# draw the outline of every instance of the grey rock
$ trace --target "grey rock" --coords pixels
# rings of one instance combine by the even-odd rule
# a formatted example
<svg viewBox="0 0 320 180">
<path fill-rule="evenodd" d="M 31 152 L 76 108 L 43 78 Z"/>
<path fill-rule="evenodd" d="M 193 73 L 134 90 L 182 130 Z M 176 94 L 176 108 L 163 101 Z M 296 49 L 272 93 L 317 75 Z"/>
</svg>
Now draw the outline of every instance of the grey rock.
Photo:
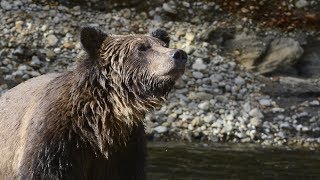
<svg viewBox="0 0 320 180">
<path fill-rule="evenodd" d="M 205 116 L 203 119 L 205 123 L 210 123 L 214 121 L 215 120 L 215 116 L 212 114 L 208 114 L 210 115 Z"/>
<path fill-rule="evenodd" d="M 184 1 L 183 0 L 182 5 L 188 8 L 190 7 L 190 3 Z"/>
<path fill-rule="evenodd" d="M 257 127 L 261 126 L 262 120 L 261 119 L 257 117 L 254 117 L 250 119 L 250 124 Z"/>
<path fill-rule="evenodd" d="M 158 126 L 154 128 L 155 131 L 160 134 L 164 133 L 168 131 L 167 127 L 163 126 Z"/>
<path fill-rule="evenodd" d="M 29 71 L 31 72 L 27 72 L 30 76 L 35 77 L 42 75 L 38 72 L 36 71 Z"/>
<path fill-rule="evenodd" d="M 23 74 L 22 77 L 22 79 L 26 79 L 24 80 L 29 79 L 32 78 L 27 74 Z"/>
<path fill-rule="evenodd" d="M 309 5 L 309 2 L 306 0 L 298 0 L 295 4 L 296 7 L 299 8 L 303 8 Z"/>
<path fill-rule="evenodd" d="M 285 116 L 281 114 L 280 114 L 276 117 L 280 120 L 286 119 L 285 118 Z"/>
<path fill-rule="evenodd" d="M 57 44 L 58 40 L 56 36 L 52 34 L 51 34 L 46 37 L 46 41 L 48 46 L 55 46 Z"/>
<path fill-rule="evenodd" d="M 193 55 L 196 57 L 198 57 L 204 59 L 208 59 L 209 57 L 208 53 L 208 49 L 204 47 L 200 48 L 195 49 L 194 53 L 193 51 Z"/>
<path fill-rule="evenodd" d="M 285 109 L 277 107 L 273 108 L 270 110 L 274 113 L 283 112 L 285 111 Z"/>
<path fill-rule="evenodd" d="M 224 118 L 228 121 L 230 121 L 234 120 L 234 116 L 231 114 L 228 115 Z"/>
<path fill-rule="evenodd" d="M 211 124 L 213 125 L 210 126 L 220 128 L 223 126 L 223 122 L 220 120 L 217 121 Z"/>
<path fill-rule="evenodd" d="M 200 118 L 199 117 L 195 117 L 191 122 L 192 126 L 197 126 L 201 125 L 200 122 Z"/>
<path fill-rule="evenodd" d="M 215 99 L 219 102 L 226 102 L 228 100 L 227 97 L 226 97 L 222 95 L 218 95 L 214 97 L 216 98 Z"/>
<path fill-rule="evenodd" d="M 201 103 L 197 106 L 201 109 L 204 110 L 208 110 L 210 108 L 210 104 L 209 101 L 206 101 Z"/>
<path fill-rule="evenodd" d="M 204 77 L 203 73 L 196 71 L 194 72 L 192 72 L 193 77 L 197 79 L 200 79 Z"/>
<path fill-rule="evenodd" d="M 204 64 L 202 59 L 201 58 L 197 58 L 194 63 L 193 62 L 192 68 L 196 70 L 203 70 L 207 68 L 208 67 Z"/>
<path fill-rule="evenodd" d="M 259 74 L 263 74 L 272 72 L 281 68 L 288 68 L 297 62 L 297 61 L 303 53 L 304 51 L 303 49 L 298 42 L 291 38 L 275 38 L 271 43 L 266 56 L 264 58 L 261 64 L 258 65 L 256 70 Z"/>
<path fill-rule="evenodd" d="M 309 103 L 311 107 L 312 106 L 319 106 L 320 104 L 320 102 L 318 100 L 314 100 Z"/>
<path fill-rule="evenodd" d="M 32 56 L 32 58 L 30 64 L 32 66 L 36 66 L 37 67 L 41 65 L 42 64 L 39 58 L 37 57 L 39 56 Z"/>
<path fill-rule="evenodd" d="M 190 92 L 188 96 L 189 99 L 194 100 L 196 99 L 201 100 L 208 100 L 213 98 L 213 95 L 205 92 L 195 92 L 197 93 L 193 92 Z"/>
<path fill-rule="evenodd" d="M 19 66 L 18 69 L 20 71 L 24 71 L 28 70 L 28 66 L 27 65 L 23 65 L 23 64 Z"/>
<path fill-rule="evenodd" d="M 241 34 L 237 34 L 233 39 L 226 41 L 225 46 L 228 51 L 233 52 L 233 53 L 238 52 L 237 56 L 236 57 L 239 62 L 248 69 L 254 69 L 256 65 L 256 60 L 258 60 L 267 50 L 267 43 L 263 38 L 259 37 L 254 34 L 250 34 L 242 33 Z M 240 49 L 241 53 L 237 51 Z"/>
<path fill-rule="evenodd" d="M 173 10 L 173 7 L 167 3 L 163 3 L 162 7 L 164 11 L 174 14 L 178 13 L 177 12 L 174 8 Z"/>
<path fill-rule="evenodd" d="M 235 84 L 240 85 L 241 85 L 245 84 L 245 80 L 241 77 L 239 76 L 235 78 L 235 81 L 234 79 Z"/>
<path fill-rule="evenodd" d="M 50 50 L 46 50 L 45 53 L 48 58 L 51 58 L 56 56 L 56 53 L 54 51 Z"/>
<path fill-rule="evenodd" d="M 253 117 L 263 118 L 264 117 L 260 110 L 256 108 L 255 108 L 253 109 L 249 112 L 249 114 L 252 118 Z"/>
<path fill-rule="evenodd" d="M 183 79 L 178 79 L 175 84 L 175 88 L 180 89 L 186 87 L 186 85 L 185 81 L 181 80 Z"/>
<path fill-rule="evenodd" d="M 271 100 L 267 99 L 260 99 L 259 101 L 260 105 L 265 106 L 271 106 Z"/>
<path fill-rule="evenodd" d="M 190 55 L 191 54 L 195 51 L 195 47 L 193 46 L 188 46 L 185 48 L 185 52 Z"/>
<path fill-rule="evenodd" d="M 11 10 L 12 8 L 12 4 L 9 2 L 5 0 L 2 0 L 0 4 L 2 6 L 0 7 L 6 10 Z"/>
<path fill-rule="evenodd" d="M 214 74 L 210 76 L 211 81 L 214 83 L 219 82 L 223 80 L 223 76 L 220 74 Z"/>
<path fill-rule="evenodd" d="M 13 53 L 14 55 L 23 56 L 23 55 L 25 52 L 25 48 L 20 46 L 19 47 L 15 49 Z"/>
<path fill-rule="evenodd" d="M 232 124 L 227 123 L 223 125 L 225 126 L 221 129 L 221 133 L 230 133 L 233 129 L 233 128 Z"/>
<path fill-rule="evenodd" d="M 309 115 L 309 113 L 307 112 L 302 112 L 298 114 L 297 115 L 298 118 L 304 117 L 308 117 Z"/>
<path fill-rule="evenodd" d="M 194 40 L 195 36 L 195 34 L 191 33 L 186 33 L 185 37 L 187 41 L 192 42 Z"/>
<path fill-rule="evenodd" d="M 243 110 L 248 113 L 250 112 L 251 108 L 250 104 L 251 103 L 247 102 L 243 105 Z"/>
<path fill-rule="evenodd" d="M 18 70 L 12 73 L 13 78 L 14 77 L 18 76 L 22 77 L 24 74 L 24 72 L 20 70 Z M 10 77 L 10 79 L 11 79 L 11 78 Z"/>
</svg>

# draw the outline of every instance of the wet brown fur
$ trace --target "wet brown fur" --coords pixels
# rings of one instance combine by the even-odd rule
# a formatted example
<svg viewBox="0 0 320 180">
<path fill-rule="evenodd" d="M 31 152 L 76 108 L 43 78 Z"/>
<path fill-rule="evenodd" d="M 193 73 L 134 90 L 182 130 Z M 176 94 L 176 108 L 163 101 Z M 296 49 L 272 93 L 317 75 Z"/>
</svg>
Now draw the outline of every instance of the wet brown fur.
<svg viewBox="0 0 320 180">
<path fill-rule="evenodd" d="M 105 37 L 100 49 L 93 49 L 94 53 L 90 52 L 85 52 L 80 55 L 75 69 L 61 74 L 49 74 L 34 78 L 10 90 L 0 98 L 0 179 L 141 179 L 145 179 L 145 147 L 143 117 L 146 111 L 160 105 L 166 95 L 173 86 L 174 80 L 157 78 L 147 71 L 148 63 L 144 62 L 137 56 L 137 45 L 142 42 L 154 43 L 162 46 L 163 42 L 156 38 L 148 36 L 133 36 L 115 36 Z"/>
</svg>

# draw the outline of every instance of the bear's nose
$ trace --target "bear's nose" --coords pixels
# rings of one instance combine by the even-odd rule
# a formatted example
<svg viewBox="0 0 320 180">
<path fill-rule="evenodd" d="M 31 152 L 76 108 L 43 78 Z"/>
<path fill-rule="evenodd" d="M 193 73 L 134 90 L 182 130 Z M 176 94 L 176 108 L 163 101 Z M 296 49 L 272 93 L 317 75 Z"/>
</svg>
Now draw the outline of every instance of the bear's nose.
<svg viewBox="0 0 320 180">
<path fill-rule="evenodd" d="M 185 63 L 187 60 L 187 55 L 183 50 L 177 49 L 179 50 L 174 51 L 172 55 L 173 59 L 179 62 Z"/>
</svg>

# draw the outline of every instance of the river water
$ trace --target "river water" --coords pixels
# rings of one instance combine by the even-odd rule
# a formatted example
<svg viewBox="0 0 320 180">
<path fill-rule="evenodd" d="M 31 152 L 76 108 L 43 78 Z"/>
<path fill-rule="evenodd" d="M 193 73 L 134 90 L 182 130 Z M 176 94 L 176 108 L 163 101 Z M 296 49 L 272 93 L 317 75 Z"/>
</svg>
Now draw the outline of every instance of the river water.
<svg viewBox="0 0 320 180">
<path fill-rule="evenodd" d="M 207 145 L 205 144 L 159 143 L 149 143 L 148 148 L 149 153 L 147 170 L 148 174 L 148 180 L 200 180 L 223 179 L 320 179 L 320 149 L 315 150 L 284 148 L 270 148 L 254 145 L 214 144 Z"/>
</svg>

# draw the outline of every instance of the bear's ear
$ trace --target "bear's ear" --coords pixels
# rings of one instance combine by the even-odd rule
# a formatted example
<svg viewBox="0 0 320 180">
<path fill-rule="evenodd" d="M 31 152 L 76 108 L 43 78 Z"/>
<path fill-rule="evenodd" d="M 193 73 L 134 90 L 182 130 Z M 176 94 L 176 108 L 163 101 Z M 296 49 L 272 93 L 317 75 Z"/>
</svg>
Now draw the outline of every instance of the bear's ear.
<svg viewBox="0 0 320 180">
<path fill-rule="evenodd" d="M 159 39 L 167 44 L 165 45 L 168 46 L 169 46 L 170 39 L 168 34 L 165 30 L 161 29 L 157 29 L 151 33 L 152 36 Z"/>
<path fill-rule="evenodd" d="M 96 54 L 96 53 L 101 46 L 103 42 L 107 36 L 108 35 L 99 29 L 94 27 L 86 26 L 81 29 L 80 38 L 80 39 L 82 46 L 87 53 L 91 56 Z"/>
</svg>

